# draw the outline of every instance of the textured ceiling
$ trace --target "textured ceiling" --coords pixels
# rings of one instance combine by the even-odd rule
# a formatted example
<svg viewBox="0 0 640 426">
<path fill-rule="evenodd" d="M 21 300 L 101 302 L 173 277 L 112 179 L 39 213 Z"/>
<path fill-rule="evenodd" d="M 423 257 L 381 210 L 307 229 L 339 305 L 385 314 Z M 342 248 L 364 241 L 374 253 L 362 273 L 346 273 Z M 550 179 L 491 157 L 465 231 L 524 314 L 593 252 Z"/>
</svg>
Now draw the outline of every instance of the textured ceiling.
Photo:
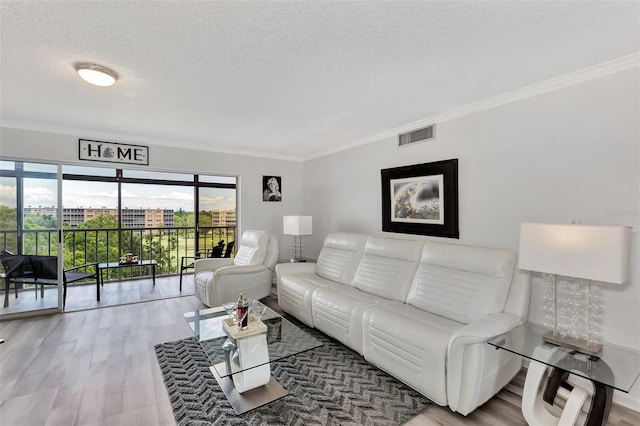
<svg viewBox="0 0 640 426">
<path fill-rule="evenodd" d="M 639 2 L 541 1 L 344 2 L 82 1 L 0 1 L 0 118 L 2 125 L 53 131 L 72 130 L 86 137 L 102 134 L 124 139 L 218 151 L 245 153 L 282 158 L 311 158 L 392 129 L 497 95 L 639 51 Z M 117 70 L 121 79 L 111 88 L 94 87 L 77 78 L 73 66 L 75 62 L 95 62 Z"/>
</svg>

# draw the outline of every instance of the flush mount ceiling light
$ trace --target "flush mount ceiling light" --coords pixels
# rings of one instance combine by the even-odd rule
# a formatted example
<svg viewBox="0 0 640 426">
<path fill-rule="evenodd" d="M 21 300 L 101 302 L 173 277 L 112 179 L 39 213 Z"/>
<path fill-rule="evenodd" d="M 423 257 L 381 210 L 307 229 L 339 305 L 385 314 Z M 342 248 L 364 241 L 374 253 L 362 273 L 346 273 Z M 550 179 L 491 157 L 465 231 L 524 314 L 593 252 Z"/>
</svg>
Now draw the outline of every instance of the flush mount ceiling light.
<svg viewBox="0 0 640 426">
<path fill-rule="evenodd" d="M 81 78 L 91 84 L 99 86 L 111 86 L 118 80 L 118 74 L 114 71 L 108 68 L 96 64 L 84 63 L 77 63 L 75 68 Z"/>
</svg>

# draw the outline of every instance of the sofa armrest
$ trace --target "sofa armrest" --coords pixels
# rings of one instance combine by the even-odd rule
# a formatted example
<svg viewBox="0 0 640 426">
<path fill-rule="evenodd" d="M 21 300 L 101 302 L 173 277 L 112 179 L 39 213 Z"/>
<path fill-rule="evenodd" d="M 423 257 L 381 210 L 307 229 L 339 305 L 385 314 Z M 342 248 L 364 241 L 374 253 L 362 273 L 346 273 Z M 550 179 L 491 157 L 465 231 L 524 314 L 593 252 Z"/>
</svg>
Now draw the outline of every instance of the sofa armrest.
<svg viewBox="0 0 640 426">
<path fill-rule="evenodd" d="M 194 273 L 196 274 L 202 271 L 215 271 L 220 268 L 233 265 L 234 260 L 230 258 L 206 258 L 195 260 L 194 267 Z"/>
<path fill-rule="evenodd" d="M 214 274 L 219 277 L 225 276 L 242 275 L 253 274 L 261 272 L 269 269 L 266 266 L 261 264 L 255 265 L 234 265 L 224 266 L 217 269 Z"/>
<path fill-rule="evenodd" d="M 492 338 L 508 332 L 521 324 L 520 318 L 516 315 L 504 313 L 491 314 L 466 325 L 454 333 L 449 343 L 448 349 L 449 353 L 457 346 L 462 346 L 471 344 L 484 342 Z"/>
<path fill-rule="evenodd" d="M 207 294 L 208 299 L 215 305 L 237 300 L 239 293 L 245 293 L 248 299 L 260 299 L 268 295 L 271 289 L 273 272 L 265 265 L 259 264 L 257 265 L 242 265 L 223 267 L 215 271 L 212 276 L 213 284 L 211 287 L 207 286 L 207 293 L 212 292 L 211 294 Z"/>
<path fill-rule="evenodd" d="M 512 378 L 519 369 L 521 364 L 521 358 L 503 351 L 497 351 L 485 343 L 490 339 L 508 332 L 522 325 L 520 318 L 514 314 L 500 313 L 489 315 L 466 325 L 454 333 L 448 345 L 447 358 L 447 394 L 449 405 L 453 410 L 465 415 L 490 398 Z"/>
<path fill-rule="evenodd" d="M 315 269 L 316 263 L 306 262 L 295 262 L 293 263 L 281 263 L 277 264 L 275 268 L 276 276 L 276 284 L 279 285 L 280 278 L 285 275 L 291 274 L 302 273 L 315 273 Z"/>
</svg>

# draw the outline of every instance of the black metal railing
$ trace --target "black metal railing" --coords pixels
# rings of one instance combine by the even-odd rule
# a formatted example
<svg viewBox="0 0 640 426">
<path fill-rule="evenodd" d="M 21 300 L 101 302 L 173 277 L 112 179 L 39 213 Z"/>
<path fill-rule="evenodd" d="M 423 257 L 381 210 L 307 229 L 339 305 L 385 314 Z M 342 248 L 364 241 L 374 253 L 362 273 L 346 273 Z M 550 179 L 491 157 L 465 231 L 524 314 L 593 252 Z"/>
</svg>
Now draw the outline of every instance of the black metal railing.
<svg viewBox="0 0 640 426">
<path fill-rule="evenodd" d="M 93 262 L 101 263 L 118 262 L 126 253 L 131 252 L 140 259 L 153 259 L 157 262 L 156 275 L 163 276 L 180 273 L 181 257 L 186 256 L 194 256 L 195 252 L 209 250 L 222 241 L 226 244 L 236 240 L 236 226 L 219 227 L 199 227 L 198 231 L 193 227 L 172 227 L 111 229 L 107 228 L 83 229 L 64 229 L 62 245 L 65 269 Z M 18 234 L 15 230 L 0 230 L 0 249 L 20 254 L 58 255 L 58 230 L 22 230 L 22 249 L 17 248 Z M 140 268 L 128 268 L 105 271 L 105 280 L 150 275 L 150 271 L 145 271 Z M 196 249 L 196 237 L 198 242 Z"/>
</svg>

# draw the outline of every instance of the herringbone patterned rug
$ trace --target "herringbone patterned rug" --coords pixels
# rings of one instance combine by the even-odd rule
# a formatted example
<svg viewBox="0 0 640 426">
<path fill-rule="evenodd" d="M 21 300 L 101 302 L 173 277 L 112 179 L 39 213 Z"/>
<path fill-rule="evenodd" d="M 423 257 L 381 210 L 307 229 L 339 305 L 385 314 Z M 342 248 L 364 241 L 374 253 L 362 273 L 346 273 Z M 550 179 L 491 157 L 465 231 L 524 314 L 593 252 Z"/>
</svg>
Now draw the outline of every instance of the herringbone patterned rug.
<svg viewBox="0 0 640 426">
<path fill-rule="evenodd" d="M 341 425 L 400 425 L 419 413 L 432 404 L 428 399 L 387 374 L 366 362 L 361 356 L 319 332 L 297 323 L 324 343 L 321 347 L 272 363 L 272 375 L 290 393 L 286 397 L 241 415 L 236 415 L 209 369 L 210 363 L 196 339 L 192 338 L 157 345 L 155 349 L 178 425 Z"/>
</svg>

